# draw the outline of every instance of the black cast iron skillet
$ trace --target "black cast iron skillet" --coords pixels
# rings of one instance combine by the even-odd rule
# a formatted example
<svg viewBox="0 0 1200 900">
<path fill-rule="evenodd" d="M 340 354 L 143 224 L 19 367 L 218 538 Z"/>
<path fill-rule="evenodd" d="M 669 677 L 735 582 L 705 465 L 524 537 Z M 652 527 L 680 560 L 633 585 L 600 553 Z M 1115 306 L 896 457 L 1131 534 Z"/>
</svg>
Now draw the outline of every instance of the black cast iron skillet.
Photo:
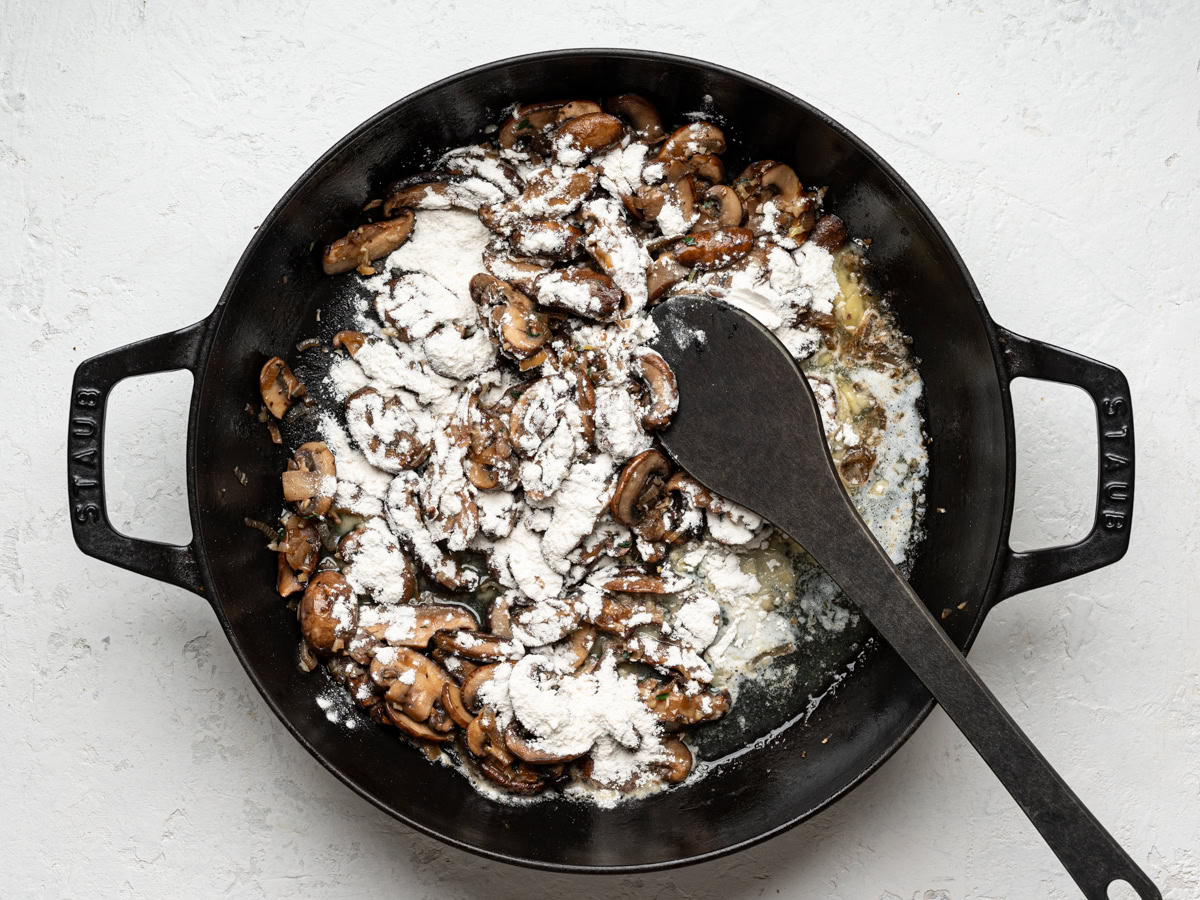
<svg viewBox="0 0 1200 900">
<path fill-rule="evenodd" d="M 253 683 L 296 738 L 338 778 L 390 815 L 447 843 L 503 861 L 561 870 L 627 872 L 699 861 L 752 844 L 810 817 L 862 781 L 908 738 L 933 706 L 929 695 L 890 649 L 879 647 L 806 719 L 776 733 L 698 781 L 617 809 L 601 810 L 557 799 L 521 808 L 498 804 L 479 796 L 458 773 L 428 762 L 381 728 L 333 728 L 313 700 L 313 680 L 297 671 L 295 619 L 274 591 L 274 567 L 243 518 L 278 509 L 283 454 L 244 411 L 266 357 L 291 355 L 296 340 L 314 334 L 317 309 L 332 310 L 340 281 L 322 275 L 316 249 L 360 223 L 360 207 L 396 175 L 419 169 L 433 154 L 472 141 L 511 101 L 638 92 L 653 98 L 669 123 L 706 106 L 729 116 L 729 169 L 764 156 L 791 162 L 804 183 L 830 185 L 826 206 L 846 220 L 852 234 L 871 236 L 875 284 L 887 292 L 918 357 L 925 382 L 931 464 L 926 493 L 931 514 L 910 582 L 933 611 L 955 610 L 942 624 L 962 650 L 969 647 L 989 609 L 1008 596 L 1113 564 L 1127 549 L 1133 502 L 1133 426 L 1127 379 L 1110 366 L 1010 332 L 993 323 L 962 260 L 930 212 L 898 175 L 856 136 L 798 98 L 746 75 L 695 60 L 643 51 L 573 50 L 524 56 L 472 69 L 414 93 L 362 124 L 317 161 L 273 208 L 246 249 L 212 315 L 195 325 L 103 354 L 79 365 L 72 390 L 68 455 L 70 503 L 76 542 L 89 555 L 194 591 L 208 600 Z M 194 540 L 184 547 L 128 538 L 112 529 L 104 505 L 103 444 L 105 403 L 114 385 L 127 376 L 186 368 L 194 374 L 187 447 L 188 492 Z M 1019 376 L 1073 383 L 1087 391 L 1097 407 L 1100 463 L 1094 526 L 1082 542 L 1020 554 L 1008 548 L 1014 489 L 1014 433 L 1009 384 Z"/>
</svg>

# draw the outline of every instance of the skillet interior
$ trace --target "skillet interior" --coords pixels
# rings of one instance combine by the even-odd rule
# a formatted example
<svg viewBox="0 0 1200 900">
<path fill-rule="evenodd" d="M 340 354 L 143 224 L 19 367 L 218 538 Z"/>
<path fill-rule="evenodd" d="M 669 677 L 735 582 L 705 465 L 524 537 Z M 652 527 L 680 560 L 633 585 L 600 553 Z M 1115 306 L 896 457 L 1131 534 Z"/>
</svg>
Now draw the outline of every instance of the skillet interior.
<svg viewBox="0 0 1200 900">
<path fill-rule="evenodd" d="M 507 860 L 548 867 L 633 868 L 670 865 L 737 848 L 783 829 L 825 806 L 876 767 L 906 738 L 930 707 L 930 697 L 890 650 L 880 649 L 817 708 L 806 725 L 793 727 L 700 780 L 620 809 L 600 810 L 559 800 L 523 807 L 502 806 L 480 797 L 455 771 L 429 764 L 382 729 L 332 727 L 313 701 L 314 681 L 295 669 L 297 634 L 294 617 L 273 590 L 273 571 L 259 536 L 241 524 L 245 515 L 267 518 L 279 508 L 278 481 L 284 454 L 243 411 L 254 395 L 259 367 L 271 355 L 291 356 L 295 341 L 321 331 L 316 310 L 333 308 L 338 283 L 321 275 L 316 249 L 360 222 L 358 208 L 395 176 L 418 169 L 434 154 L 472 140 L 514 99 L 604 95 L 631 90 L 651 96 L 671 123 L 686 111 L 713 108 L 730 118 L 728 165 L 734 171 L 750 158 L 775 157 L 792 163 L 805 183 L 830 185 L 827 207 L 847 220 L 852 234 L 871 236 L 875 283 L 887 291 L 921 362 L 932 439 L 928 500 L 928 535 L 910 580 L 934 611 L 968 604 L 944 623 L 961 647 L 969 644 L 994 593 L 993 567 L 1007 535 L 1005 403 L 989 339 L 989 323 L 973 285 L 945 236 L 903 184 L 855 138 L 797 99 L 745 76 L 691 60 L 633 51 L 567 51 L 509 60 L 464 73 L 412 95 L 371 120 L 315 164 L 264 223 L 225 290 L 198 387 L 190 464 L 196 542 L 210 572 L 209 594 L 236 651 L 270 704 L 306 746 L 352 788 L 405 822 L 465 848 Z M 237 465 L 249 478 L 244 487 L 232 471 Z"/>
</svg>

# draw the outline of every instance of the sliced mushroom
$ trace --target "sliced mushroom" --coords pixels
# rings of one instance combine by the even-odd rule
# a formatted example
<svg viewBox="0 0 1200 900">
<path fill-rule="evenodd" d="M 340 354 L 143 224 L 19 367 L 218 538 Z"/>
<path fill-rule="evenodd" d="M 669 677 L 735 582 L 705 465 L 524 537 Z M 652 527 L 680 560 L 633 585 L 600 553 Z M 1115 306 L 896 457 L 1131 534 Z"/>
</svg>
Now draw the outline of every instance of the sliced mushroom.
<svg viewBox="0 0 1200 900">
<path fill-rule="evenodd" d="M 407 603 L 415 596 L 417 588 L 416 572 L 411 560 L 401 549 L 385 523 L 376 517 L 357 527 L 342 537 L 338 544 L 338 552 L 343 562 L 343 572 L 359 592 L 373 595 L 377 601 L 388 604 Z M 359 563 L 365 552 L 372 556 L 364 571 Z"/>
<path fill-rule="evenodd" d="M 285 597 L 305 589 L 305 585 L 299 581 L 286 559 L 286 554 L 281 551 L 278 555 L 277 580 L 277 590 L 280 596 Z"/>
<path fill-rule="evenodd" d="M 490 307 L 487 320 L 499 340 L 502 351 L 511 358 L 519 360 L 528 359 L 538 352 L 550 337 L 549 325 L 544 314 L 537 312 L 533 301 L 507 283 L 481 272 L 471 280 L 471 290 L 476 302 Z"/>
<path fill-rule="evenodd" d="M 409 736 L 419 740 L 437 742 L 447 742 L 453 739 L 453 734 L 435 730 L 425 723 L 414 720 L 390 701 L 386 700 L 371 709 L 375 719 L 374 709 L 381 709 L 386 716 L 386 720 Z"/>
<path fill-rule="evenodd" d="M 267 409 L 278 419 L 282 419 L 294 400 L 306 394 L 306 388 L 294 374 L 288 365 L 280 357 L 272 357 L 264 365 L 260 372 L 260 392 Z"/>
<path fill-rule="evenodd" d="M 591 100 L 577 100 L 566 103 L 558 110 L 555 121 L 560 125 L 568 120 L 587 114 L 603 112 L 600 105 Z"/>
<path fill-rule="evenodd" d="M 578 602 L 577 596 L 551 601 L 546 601 L 526 607 L 515 613 L 512 618 L 514 635 L 519 642 L 527 646 L 546 646 L 559 641 L 578 627 L 586 608 L 585 604 Z"/>
<path fill-rule="evenodd" d="M 563 640 L 566 648 L 572 655 L 572 667 L 577 670 L 585 663 L 596 643 L 596 629 L 591 625 L 584 625 L 574 631 Z"/>
<path fill-rule="evenodd" d="M 415 650 L 404 648 L 386 648 L 379 651 L 371 664 L 370 673 L 372 681 L 385 689 L 388 702 L 416 721 L 425 721 L 429 716 L 434 704 L 441 699 L 443 685 L 450 681 L 449 675 L 431 659 Z"/>
<path fill-rule="evenodd" d="M 692 769 L 693 763 L 692 753 L 680 739 L 672 737 L 662 739 L 663 759 L 654 763 L 652 767 L 661 772 L 664 780 L 670 783 L 679 783 L 685 780 Z"/>
<path fill-rule="evenodd" d="M 661 355 L 647 347 L 641 347 L 634 353 L 632 361 L 632 372 L 645 385 L 647 393 L 645 408 L 642 417 L 642 425 L 647 429 L 652 430 L 666 427 L 678 408 L 679 394 L 675 377 L 669 365 Z"/>
<path fill-rule="evenodd" d="M 415 473 L 406 470 L 396 476 L 388 490 L 385 506 L 387 520 L 397 537 L 428 575 L 444 587 L 453 591 L 472 591 L 479 583 L 478 573 L 458 560 L 435 543 L 424 521 L 420 498 L 421 480 Z"/>
<path fill-rule="evenodd" d="M 350 394 L 345 401 L 346 422 L 350 435 L 372 464 L 388 472 L 395 473 L 420 466 L 429 455 L 430 445 L 420 440 L 416 422 L 398 394 L 385 396 L 372 386 L 366 386 Z"/>
<path fill-rule="evenodd" d="M 727 267 L 735 263 L 747 255 L 753 246 L 753 234 L 749 229 L 738 227 L 732 227 L 703 232 L 697 232 L 690 234 L 674 245 L 672 252 L 677 261 L 683 266 L 702 271 L 713 270 Z"/>
<path fill-rule="evenodd" d="M 511 763 L 513 758 L 506 745 L 505 736 L 499 725 L 494 709 L 485 706 L 466 728 L 465 738 L 467 746 L 473 755 L 480 758 L 490 757 L 504 765 Z"/>
<path fill-rule="evenodd" d="M 621 312 L 623 293 L 614 283 L 611 277 L 584 266 L 574 266 L 569 268 L 546 271 L 536 279 L 535 290 L 538 303 L 547 307 L 564 310 L 582 317 L 602 322 L 614 322 Z"/>
<path fill-rule="evenodd" d="M 388 187 L 388 197 L 383 206 L 383 215 L 390 215 L 398 209 L 442 209 L 455 204 L 450 191 L 451 177 L 430 172 L 422 172 L 394 183 Z"/>
<path fill-rule="evenodd" d="M 731 699 L 728 691 L 705 688 L 698 692 L 690 694 L 675 680 L 664 683 L 652 678 L 639 683 L 638 689 L 643 701 L 664 727 L 670 730 L 674 730 L 718 719 L 727 713 L 731 705 Z"/>
<path fill-rule="evenodd" d="M 688 277 L 690 271 L 680 264 L 672 252 L 664 252 L 658 256 L 647 270 L 647 289 L 649 301 L 657 301 L 673 286 Z"/>
<path fill-rule="evenodd" d="M 474 719 L 463 703 L 459 687 L 452 680 L 448 680 L 443 684 L 441 699 L 442 705 L 454 723 L 463 728 L 468 728 Z"/>
<path fill-rule="evenodd" d="M 514 597 L 513 592 L 506 592 L 496 596 L 489 604 L 487 620 L 488 624 L 488 629 L 493 635 L 508 640 L 512 638 L 512 604 Z"/>
<path fill-rule="evenodd" d="M 708 230 L 714 228 L 730 228 L 740 226 L 743 219 L 743 205 L 735 190 L 730 185 L 716 184 L 705 191 L 701 205 L 701 217 L 694 230 Z"/>
<path fill-rule="evenodd" d="M 647 143 L 652 143 L 663 138 L 665 134 L 659 112 L 649 100 L 637 94 L 627 93 L 610 98 L 606 104 L 608 112 L 628 122 L 638 139 Z"/>
<path fill-rule="evenodd" d="M 466 608 L 450 604 L 420 603 L 412 606 L 397 607 L 397 611 L 405 613 L 403 620 L 406 627 L 398 627 L 394 618 L 388 616 L 385 608 L 378 616 L 378 621 L 371 620 L 372 613 L 365 614 L 363 618 L 369 621 L 362 628 L 372 636 L 386 641 L 392 646 L 412 648 L 425 648 L 437 632 L 445 630 L 466 631 L 476 630 L 478 626 L 472 613 Z M 406 612 L 411 609 L 415 618 L 409 627 Z"/>
<path fill-rule="evenodd" d="M 848 232 L 844 222 L 839 216 L 828 214 L 817 219 L 807 239 L 832 253 L 838 250 L 846 241 Z"/>
<path fill-rule="evenodd" d="M 708 122 L 700 121 L 683 126 L 672 133 L 663 144 L 656 158 L 663 161 L 678 158 L 685 158 L 698 154 L 720 154 L 724 152 L 726 144 L 723 132 L 716 126 Z"/>
<path fill-rule="evenodd" d="M 555 130 L 552 140 L 556 158 L 569 165 L 575 165 L 591 155 L 607 149 L 620 141 L 624 131 L 621 120 L 612 115 L 598 111 L 584 114 L 566 120 Z"/>
<path fill-rule="evenodd" d="M 442 631 L 435 635 L 433 639 L 435 646 L 476 662 L 500 662 L 519 658 L 523 653 L 523 648 L 511 641 L 506 641 L 494 636 L 482 635 L 469 631 Z"/>
<path fill-rule="evenodd" d="M 336 333 L 332 340 L 332 346 L 336 349 L 344 348 L 352 358 L 366 342 L 366 337 L 362 332 L 350 330 L 344 330 Z"/>
<path fill-rule="evenodd" d="M 584 753 L 572 754 L 558 754 L 538 748 L 514 719 L 504 731 L 504 742 L 506 747 L 513 754 L 526 762 L 533 764 L 551 764 L 568 762 L 580 758 Z"/>
<path fill-rule="evenodd" d="M 491 245 L 483 253 L 484 267 L 491 275 L 510 284 L 516 289 L 530 295 L 534 294 L 536 279 L 547 272 L 550 261 L 543 261 L 533 258 L 512 256 L 509 252 L 506 244 L 502 244 L 503 251 Z"/>
<path fill-rule="evenodd" d="M 636 570 L 623 572 L 603 583 L 604 590 L 622 593 L 662 595 L 674 594 L 689 586 L 691 582 L 685 578 L 650 574 Z"/>
<path fill-rule="evenodd" d="M 569 260 L 579 255 L 584 234 L 580 229 L 569 223 L 553 219 L 530 219 L 522 222 L 515 227 L 508 239 L 514 253 L 520 256 L 543 257 L 561 261 Z"/>
<path fill-rule="evenodd" d="M 618 480 L 611 503 L 612 516 L 620 523 L 633 527 L 640 525 L 650 512 L 666 498 L 665 483 L 671 467 L 665 456 L 654 448 L 638 454 L 626 464 Z"/>
<path fill-rule="evenodd" d="M 488 664 L 481 666 L 468 675 L 463 680 L 460 691 L 462 702 L 469 711 L 477 708 L 478 693 L 484 684 L 491 680 L 500 664 Z"/>
<path fill-rule="evenodd" d="M 606 596 L 603 600 L 601 612 L 592 619 L 592 624 L 601 631 L 623 637 L 629 637 L 636 628 L 646 625 L 661 626 L 664 620 L 662 611 L 655 603 L 641 600 L 623 600 Z"/>
<path fill-rule="evenodd" d="M 565 105 L 563 101 L 548 101 L 521 105 L 513 113 L 502 125 L 497 135 L 497 142 L 502 149 L 512 149 L 520 142 L 528 139 L 548 129 L 554 124 L 559 110 Z"/>
<path fill-rule="evenodd" d="M 356 631 L 358 618 L 358 607 L 354 600 L 350 585 L 340 573 L 329 571 L 319 573 L 311 579 L 298 608 L 298 616 L 303 637 L 316 653 L 326 655 L 342 651 Z"/>
<path fill-rule="evenodd" d="M 501 235 L 510 235 L 515 226 L 528 219 L 560 219 L 576 211 L 596 186 L 600 171 L 592 165 L 582 169 L 565 171 L 560 167 L 545 168 L 531 175 L 520 197 L 504 202 L 482 207 L 479 211 L 480 219 L 487 228 Z"/>
<path fill-rule="evenodd" d="M 520 464 L 514 454 L 506 424 L 500 415 L 479 405 L 477 395 L 471 399 L 468 430 L 470 442 L 464 467 L 468 479 L 478 490 L 487 491 L 499 489 L 510 490 L 515 486 Z"/>
<path fill-rule="evenodd" d="M 322 546 L 320 535 L 314 525 L 297 515 L 290 515 L 285 524 L 285 533 L 283 550 L 288 566 L 305 580 L 315 570 Z"/>
<path fill-rule="evenodd" d="M 323 268 L 326 275 L 335 275 L 357 269 L 363 275 L 375 274 L 370 262 L 387 256 L 406 242 L 412 234 L 415 216 L 411 210 L 403 210 L 396 218 L 360 226 L 325 248 L 323 259 Z"/>
<path fill-rule="evenodd" d="M 330 508 L 337 485 L 335 460 L 332 453 L 324 442 L 307 442 L 295 450 L 294 459 L 289 462 L 289 470 L 282 473 L 283 499 L 295 503 L 296 509 L 301 515 L 325 515 Z"/>
<path fill-rule="evenodd" d="M 647 633 L 639 633 L 626 640 L 624 644 L 625 650 L 633 661 L 645 663 L 667 673 L 676 672 L 682 679 L 708 684 L 713 680 L 713 673 L 709 665 L 695 650 L 672 641 L 664 640 Z"/>
</svg>

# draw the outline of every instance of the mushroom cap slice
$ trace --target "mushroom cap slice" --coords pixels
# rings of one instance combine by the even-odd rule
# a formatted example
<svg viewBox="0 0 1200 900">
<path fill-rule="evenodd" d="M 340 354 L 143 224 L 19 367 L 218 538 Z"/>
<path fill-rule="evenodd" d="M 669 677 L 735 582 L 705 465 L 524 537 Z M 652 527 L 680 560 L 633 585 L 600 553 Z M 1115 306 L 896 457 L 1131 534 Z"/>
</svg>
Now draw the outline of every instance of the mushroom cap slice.
<svg viewBox="0 0 1200 900">
<path fill-rule="evenodd" d="M 315 570 L 322 545 L 320 536 L 315 526 L 298 515 L 290 515 L 285 524 L 284 552 L 287 563 L 295 572 L 307 578 Z"/>
<path fill-rule="evenodd" d="M 558 754 L 537 748 L 531 740 L 526 737 L 518 723 L 514 719 L 504 731 L 504 739 L 505 745 L 512 754 L 531 764 L 552 764 L 569 762 L 581 757 L 585 753 L 567 754 Z"/>
<path fill-rule="evenodd" d="M 654 768 L 661 772 L 665 781 L 672 784 L 684 781 L 690 773 L 693 765 L 693 757 L 691 752 L 682 741 L 674 737 L 670 737 L 662 739 L 662 748 L 664 752 L 664 759 L 654 764 Z"/>
<path fill-rule="evenodd" d="M 514 288 L 527 294 L 534 294 L 536 278 L 549 271 L 550 261 L 527 257 L 516 257 L 510 254 L 506 245 L 502 245 L 502 250 L 490 244 L 483 254 L 484 267 L 492 276 L 510 283 Z"/>
<path fill-rule="evenodd" d="M 712 123 L 700 121 L 683 126 L 670 134 L 661 147 L 657 156 L 657 160 L 664 161 L 677 158 L 686 158 L 698 154 L 711 154 L 718 155 L 724 152 L 726 145 L 723 131 Z"/>
<path fill-rule="evenodd" d="M 731 228 L 741 225 L 743 218 L 743 205 L 735 189 L 728 185 L 720 184 L 715 184 L 705 192 L 702 208 L 708 209 L 710 202 L 715 208 L 712 214 L 712 223 L 709 227 Z"/>
<path fill-rule="evenodd" d="M 326 275 L 340 274 L 357 268 L 364 275 L 375 274 L 370 266 L 371 262 L 387 256 L 406 242 L 411 235 L 414 223 L 413 211 L 405 209 L 395 218 L 376 223 L 370 223 L 352 230 L 344 237 L 326 246 L 323 257 L 323 269 Z"/>
<path fill-rule="evenodd" d="M 313 442 L 302 444 L 295 452 L 292 464 L 297 467 L 282 473 L 284 499 L 295 503 L 297 511 L 302 515 L 325 515 L 330 508 L 337 485 L 335 459 L 325 442 Z"/>
<path fill-rule="evenodd" d="M 519 141 L 530 138 L 552 126 L 559 110 L 565 105 L 565 101 L 543 101 L 543 102 L 520 105 L 502 125 L 497 135 L 497 142 L 502 149 L 513 149 Z"/>
<path fill-rule="evenodd" d="M 319 573 L 310 580 L 298 608 L 298 615 L 301 631 L 308 644 L 317 654 L 326 655 L 339 652 L 345 648 L 357 629 L 358 609 L 350 585 L 340 573 L 332 571 Z"/>
<path fill-rule="evenodd" d="M 664 620 L 662 611 L 656 603 L 640 600 L 623 600 L 606 596 L 603 600 L 601 612 L 592 619 L 592 623 L 598 630 L 623 637 L 629 637 L 635 629 L 643 625 L 662 625 Z"/>
<path fill-rule="evenodd" d="M 649 449 L 632 458 L 626 465 L 618 480 L 611 503 L 611 511 L 614 518 L 622 524 L 633 526 L 640 524 L 650 508 L 665 494 L 665 482 L 670 471 L 670 464 L 662 453 L 654 449 Z"/>
<path fill-rule="evenodd" d="M 809 235 L 808 240 L 832 253 L 840 249 L 847 239 L 848 233 L 846 225 L 840 217 L 832 214 L 826 214 L 817 219 Z"/>
<path fill-rule="evenodd" d="M 350 330 L 344 330 L 336 333 L 332 340 L 332 345 L 334 349 L 339 349 L 344 348 L 352 358 L 366 342 L 366 337 L 362 332 Z"/>
<path fill-rule="evenodd" d="M 285 597 L 305 589 L 305 585 L 297 579 L 296 574 L 288 563 L 284 552 L 280 551 L 278 555 L 277 582 L 277 590 L 280 596 Z"/>
<path fill-rule="evenodd" d="M 621 140 L 624 130 L 621 120 L 607 113 L 597 111 L 584 114 L 564 121 L 555 131 L 552 139 L 555 155 L 573 163 L 609 148 Z"/>
<path fill-rule="evenodd" d="M 749 253 L 753 245 L 754 235 L 748 228 L 731 227 L 702 232 L 694 232 L 675 244 L 672 251 L 678 262 L 683 266 L 703 271 L 724 268 L 737 262 Z"/>
<path fill-rule="evenodd" d="M 566 261 L 578 256 L 582 249 L 581 243 L 584 237 L 584 232 L 570 223 L 554 219 L 530 219 L 522 222 L 514 228 L 508 238 L 509 244 L 518 256 L 543 257 L 555 260 Z"/>
<path fill-rule="evenodd" d="M 664 252 L 658 256 L 647 269 L 647 289 L 649 301 L 657 301 L 673 286 L 688 277 L 689 270 L 680 264 L 672 252 Z"/>
<path fill-rule="evenodd" d="M 271 414 L 277 419 L 282 419 L 294 400 L 306 394 L 305 387 L 294 374 L 285 361 L 278 357 L 272 357 L 264 365 L 260 372 L 260 392 L 264 403 Z"/>
<path fill-rule="evenodd" d="M 536 278 L 535 291 L 539 304 L 550 308 L 563 310 L 581 317 L 603 322 L 614 322 L 620 315 L 624 297 L 623 293 L 614 283 L 612 277 L 585 266 L 580 265 L 567 268 L 545 271 Z"/>
<path fill-rule="evenodd" d="M 423 722 L 415 721 L 389 700 L 372 708 L 373 714 L 375 709 L 382 709 L 388 723 L 393 725 L 409 736 L 422 741 L 447 742 L 453 740 L 453 734 L 449 732 L 439 732 Z"/>
<path fill-rule="evenodd" d="M 642 417 L 642 425 L 647 429 L 652 430 L 666 427 L 678 408 L 679 400 L 679 393 L 676 379 L 669 365 L 661 355 L 647 347 L 641 347 L 635 353 L 632 360 L 632 370 L 636 377 L 645 384 L 648 395 L 648 401 Z"/>
<path fill-rule="evenodd" d="M 476 662 L 500 662 L 518 658 L 523 652 L 523 648 L 511 641 L 505 641 L 494 636 L 477 634 L 472 631 L 441 631 L 434 636 L 433 641 L 438 648 Z"/>
<path fill-rule="evenodd" d="M 448 680 L 443 684 L 441 699 L 442 706 L 453 721 L 462 728 L 468 728 L 475 718 L 465 706 L 462 700 L 460 689 L 452 680 Z"/>
<path fill-rule="evenodd" d="M 494 676 L 499 664 L 494 663 L 481 666 L 469 674 L 463 681 L 461 687 L 461 699 L 468 710 L 475 709 L 478 693 L 482 686 Z"/>
<path fill-rule="evenodd" d="M 555 122 L 560 125 L 568 120 L 587 114 L 603 112 L 600 105 L 590 100 L 576 100 L 566 103 L 560 107 L 556 115 Z"/>
<path fill-rule="evenodd" d="M 608 112 L 623 119 L 628 122 L 639 140 L 649 143 L 661 140 L 665 135 L 660 114 L 656 107 L 642 95 L 627 93 L 609 98 L 606 104 Z"/>
<path fill-rule="evenodd" d="M 697 693 L 688 694 L 677 681 L 672 680 L 665 684 L 654 678 L 639 682 L 638 689 L 642 700 L 665 728 L 674 730 L 721 718 L 727 713 L 731 705 L 731 699 L 728 691 L 706 688 Z"/>
</svg>

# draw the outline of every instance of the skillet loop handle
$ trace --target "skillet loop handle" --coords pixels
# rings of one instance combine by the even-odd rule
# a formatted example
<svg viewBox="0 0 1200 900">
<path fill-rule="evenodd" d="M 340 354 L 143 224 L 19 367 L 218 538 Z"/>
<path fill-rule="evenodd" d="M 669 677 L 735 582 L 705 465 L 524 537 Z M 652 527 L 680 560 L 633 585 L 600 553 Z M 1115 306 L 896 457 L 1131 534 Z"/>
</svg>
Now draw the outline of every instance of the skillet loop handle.
<svg viewBox="0 0 1200 900">
<path fill-rule="evenodd" d="M 1099 472 L 1094 522 L 1090 532 L 1078 543 L 1025 552 L 1009 551 L 998 596 L 1002 599 L 1038 587 L 1048 585 L 1108 566 L 1123 557 L 1129 545 L 1134 499 L 1134 428 L 1129 386 L 1126 377 L 1116 368 L 1089 358 L 1000 328 L 998 335 L 1008 379 L 1024 377 L 1070 384 L 1084 389 L 1096 404 L 1098 432 Z"/>
<path fill-rule="evenodd" d="M 73 531 L 77 545 L 86 555 L 204 595 L 204 589 L 195 552 L 195 540 L 184 546 L 132 538 L 118 532 L 111 524 L 106 507 L 104 477 L 104 446 L 106 406 L 113 387 L 127 377 L 183 369 L 195 371 L 206 320 L 178 331 L 164 334 L 100 354 L 78 365 L 72 385 L 68 434 L 68 489 Z"/>
</svg>

